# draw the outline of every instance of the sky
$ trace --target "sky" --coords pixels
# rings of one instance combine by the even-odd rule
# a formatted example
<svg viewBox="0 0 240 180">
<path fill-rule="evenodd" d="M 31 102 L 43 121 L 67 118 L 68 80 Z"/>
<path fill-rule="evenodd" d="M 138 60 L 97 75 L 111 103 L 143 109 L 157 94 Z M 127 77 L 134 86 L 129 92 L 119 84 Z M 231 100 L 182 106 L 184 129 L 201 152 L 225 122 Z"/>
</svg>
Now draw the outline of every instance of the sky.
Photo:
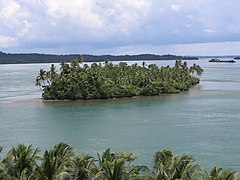
<svg viewBox="0 0 240 180">
<path fill-rule="evenodd" d="M 240 55 L 240 15 L 239 11 L 240 5 L 240 0 L 134 0 L 0 0 L 0 51 L 11 53 L 34 53 L 67 54 L 75 53 L 80 54 L 141 54 L 145 53 L 162 54 L 193 55 Z"/>
</svg>

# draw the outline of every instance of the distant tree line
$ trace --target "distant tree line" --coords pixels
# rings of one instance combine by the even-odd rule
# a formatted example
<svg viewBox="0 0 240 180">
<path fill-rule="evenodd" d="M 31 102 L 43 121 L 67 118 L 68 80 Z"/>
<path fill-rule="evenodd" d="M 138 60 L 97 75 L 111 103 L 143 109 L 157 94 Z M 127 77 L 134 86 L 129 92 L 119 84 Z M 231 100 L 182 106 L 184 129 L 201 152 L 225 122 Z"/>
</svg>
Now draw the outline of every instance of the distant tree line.
<svg viewBox="0 0 240 180">
<path fill-rule="evenodd" d="M 59 63 L 63 61 L 67 62 L 71 62 L 73 60 L 71 59 L 75 59 L 79 56 L 76 54 L 63 55 L 43 54 L 32 53 L 26 54 L 23 53 L 19 54 L 15 54 L 0 52 L 0 64 L 11 64 L 32 63 Z M 179 59 L 184 60 L 195 60 L 199 58 L 195 57 L 183 56 L 169 55 L 171 54 L 165 55 L 144 54 L 139 54 L 141 55 L 121 55 L 117 56 L 111 55 L 82 55 L 86 63 L 87 62 L 98 62 L 105 61 L 106 59 L 110 61 L 124 61 L 122 60 L 128 61 L 132 60 L 136 61 L 140 60 L 144 61 L 151 60 L 175 60 Z"/>
<path fill-rule="evenodd" d="M 50 70 L 46 71 L 47 70 L 40 69 L 38 76 L 36 78 L 36 86 L 41 87 L 43 99 L 50 100 L 58 100 L 69 99 L 73 100 L 80 99 L 99 99 L 116 98 L 138 96 L 140 95 L 145 96 L 159 95 L 165 93 L 178 93 L 187 90 L 191 87 L 199 82 L 198 77 L 202 75 L 203 69 L 198 65 L 194 64 L 190 67 L 188 67 L 187 62 L 182 62 L 181 60 L 177 60 L 174 67 L 167 66 L 165 67 L 159 67 L 155 64 L 151 64 L 147 66 L 144 61 L 141 66 L 136 63 L 129 65 L 125 62 L 121 62 L 115 65 L 111 62 L 107 60 L 103 63 L 92 63 L 91 65 L 83 64 L 83 57 L 81 56 L 69 63 L 61 62 L 59 71 L 54 64 L 51 65 Z"/>
<path fill-rule="evenodd" d="M 153 161 L 153 169 L 145 165 L 137 165 L 133 163 L 137 158 L 138 156 L 132 153 L 124 152 L 112 152 L 109 148 L 100 154 L 98 153 L 96 158 L 89 154 L 78 155 L 74 152 L 72 147 L 67 144 L 62 142 L 57 144 L 52 148 L 45 151 L 43 155 L 40 155 L 40 150 L 31 146 L 26 146 L 25 144 L 21 144 L 16 147 L 12 147 L 4 157 L 0 161 L 0 179 L 3 180 L 201 180 L 240 180 L 239 174 L 237 171 L 229 169 L 224 169 L 216 166 L 211 169 L 210 172 L 205 171 L 194 159 L 192 156 L 186 154 L 180 155 L 175 154 L 165 148 L 165 150 L 156 152 Z M 2 149 L 0 146 L 0 153 Z"/>
</svg>

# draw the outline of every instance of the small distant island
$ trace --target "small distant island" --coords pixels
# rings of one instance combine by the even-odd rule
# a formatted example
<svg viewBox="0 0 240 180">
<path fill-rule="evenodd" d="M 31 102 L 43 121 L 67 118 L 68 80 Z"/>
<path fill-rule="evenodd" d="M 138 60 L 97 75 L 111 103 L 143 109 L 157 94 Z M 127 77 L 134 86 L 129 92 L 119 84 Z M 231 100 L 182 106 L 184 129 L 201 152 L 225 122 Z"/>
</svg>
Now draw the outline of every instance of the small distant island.
<svg viewBox="0 0 240 180">
<path fill-rule="evenodd" d="M 84 58 L 80 55 L 77 59 L 73 60 L 70 64 L 65 62 L 61 62 L 59 73 L 56 68 L 56 67 L 53 63 L 48 71 L 41 69 L 36 79 L 36 85 L 42 90 L 42 96 L 44 100 L 68 100 L 91 99 L 102 99 L 115 98 L 139 96 L 148 96 L 159 95 L 165 93 L 178 93 L 186 90 L 199 83 L 199 78 L 204 70 L 198 65 L 194 64 L 190 67 L 188 67 L 187 62 L 182 62 L 181 60 L 177 60 L 174 67 L 167 66 L 165 67 L 159 67 L 155 64 L 146 65 L 144 61 L 141 66 L 136 63 L 129 65 L 125 62 L 121 62 L 115 65 L 111 62 L 107 60 L 103 63 L 93 63 L 90 65 L 83 63 Z"/>
<path fill-rule="evenodd" d="M 221 63 L 221 62 L 226 63 L 236 63 L 236 61 L 232 60 L 222 60 L 215 58 L 212 59 L 208 61 L 210 62 L 214 62 Z"/>
<path fill-rule="evenodd" d="M 78 57 L 78 54 L 59 55 L 47 54 L 42 54 L 32 53 L 26 54 L 22 53 L 18 54 L 12 53 L 14 54 L 8 53 L 0 52 L 0 64 L 15 64 L 36 63 L 61 63 L 62 61 L 66 62 L 70 62 Z M 198 58 L 197 57 L 185 56 L 180 56 L 168 54 L 166 55 L 144 54 L 140 54 L 138 55 L 116 55 L 118 56 L 112 55 L 82 55 L 83 57 L 85 62 L 104 62 L 106 59 L 110 61 L 139 61 L 158 60 L 180 60 L 178 59 L 185 60 L 198 60 Z"/>
</svg>

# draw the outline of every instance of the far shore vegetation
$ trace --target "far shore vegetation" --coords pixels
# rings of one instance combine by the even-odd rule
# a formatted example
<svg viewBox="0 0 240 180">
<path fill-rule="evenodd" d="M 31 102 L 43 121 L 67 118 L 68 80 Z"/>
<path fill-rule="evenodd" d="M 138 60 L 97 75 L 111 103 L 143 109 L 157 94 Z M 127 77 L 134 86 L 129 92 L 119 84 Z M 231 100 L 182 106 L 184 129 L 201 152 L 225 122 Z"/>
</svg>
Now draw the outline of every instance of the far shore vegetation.
<svg viewBox="0 0 240 180">
<path fill-rule="evenodd" d="M 26 53 L 5 53 L 0 51 L 0 64 L 16 64 L 37 63 L 59 63 L 63 61 L 66 62 L 70 62 L 78 57 L 78 54 L 67 54 L 63 55 L 51 54 Z M 181 56 L 168 54 L 164 55 L 149 54 L 129 55 L 93 55 L 85 54 L 81 56 L 84 58 L 85 62 L 103 62 L 107 59 L 110 61 L 120 61 L 124 59 L 126 61 L 138 61 L 159 60 L 175 60 L 179 59 L 186 60 L 198 60 L 198 57 L 186 56 Z"/>
<path fill-rule="evenodd" d="M 146 65 L 144 61 L 141 66 L 136 63 L 129 65 L 125 62 L 121 62 L 118 64 L 114 64 L 107 60 L 103 63 L 93 63 L 90 65 L 83 63 L 84 59 L 81 55 L 70 63 L 61 62 L 59 71 L 53 63 L 48 71 L 41 69 L 36 79 L 36 84 L 41 90 L 43 99 L 48 100 L 63 100 L 70 99 L 68 100 L 91 99 L 102 99 L 115 98 L 139 96 L 152 96 L 167 93 L 178 93 L 186 90 L 199 83 L 199 77 L 203 73 L 203 69 L 199 65 L 193 64 L 193 66 L 188 67 L 187 62 L 182 62 L 181 60 L 177 60 L 174 66 L 159 67 L 155 64 Z"/>
<path fill-rule="evenodd" d="M 5 180 L 202 180 L 240 180 L 239 172 L 229 169 L 225 169 L 215 166 L 209 171 L 204 170 L 195 160 L 191 155 L 186 154 L 178 155 L 167 149 L 156 152 L 153 158 L 151 167 L 145 165 L 145 163 L 138 165 L 134 162 L 138 157 L 136 154 L 127 152 L 113 152 L 109 149 L 108 149 L 94 157 L 90 154 L 81 154 L 79 155 L 74 152 L 72 147 L 65 143 L 62 142 L 57 144 L 51 149 L 47 150 L 41 156 L 39 148 L 34 148 L 30 145 L 20 144 L 16 147 L 12 147 L 4 157 L 0 156 L 0 179 Z M 2 151 L 2 147 L 0 147 L 0 152 Z"/>
</svg>

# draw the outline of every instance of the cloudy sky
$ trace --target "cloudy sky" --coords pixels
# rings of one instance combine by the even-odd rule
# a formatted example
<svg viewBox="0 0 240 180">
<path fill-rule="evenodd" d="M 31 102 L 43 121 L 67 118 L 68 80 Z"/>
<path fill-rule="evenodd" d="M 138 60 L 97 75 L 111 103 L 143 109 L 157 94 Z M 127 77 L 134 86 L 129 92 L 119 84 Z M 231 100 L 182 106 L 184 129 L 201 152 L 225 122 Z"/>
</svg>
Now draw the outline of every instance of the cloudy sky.
<svg viewBox="0 0 240 180">
<path fill-rule="evenodd" d="M 143 53 L 191 55 L 235 55 L 240 54 L 240 15 L 239 11 L 240 5 L 240 0 L 134 0 L 0 0 L 0 51 L 9 52 L 29 52 L 48 53 L 67 54 L 71 53 L 92 54 L 136 54 Z"/>
</svg>

